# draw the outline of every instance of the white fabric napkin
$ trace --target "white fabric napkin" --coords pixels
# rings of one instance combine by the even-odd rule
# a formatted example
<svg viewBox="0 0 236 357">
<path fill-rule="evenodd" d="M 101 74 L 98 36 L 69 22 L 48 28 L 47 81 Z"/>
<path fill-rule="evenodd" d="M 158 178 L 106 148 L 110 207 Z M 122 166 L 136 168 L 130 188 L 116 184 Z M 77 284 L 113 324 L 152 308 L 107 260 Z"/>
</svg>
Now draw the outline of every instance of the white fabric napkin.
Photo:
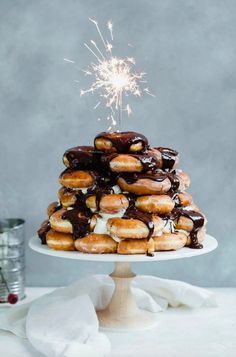
<svg viewBox="0 0 236 357">
<path fill-rule="evenodd" d="M 31 304 L 26 304 L 9 309 L 4 309 L 0 314 L 0 329 L 10 331 L 18 336 L 28 339 L 34 348 L 46 356 L 53 357 L 104 357 L 110 352 L 110 343 L 108 337 L 99 331 L 99 326 L 95 310 L 105 308 L 109 302 L 113 292 L 114 286 L 112 279 L 108 276 L 100 275 L 94 275 L 81 280 L 65 288 L 60 288 L 35 300 Z M 176 307 L 182 305 L 194 308 L 204 306 L 215 307 L 216 303 L 213 293 L 201 288 L 179 281 L 163 279 L 151 276 L 139 276 L 134 278 L 132 287 L 134 296 L 137 303 L 140 308 L 148 310 L 154 313 L 165 310 L 169 306 Z"/>
</svg>

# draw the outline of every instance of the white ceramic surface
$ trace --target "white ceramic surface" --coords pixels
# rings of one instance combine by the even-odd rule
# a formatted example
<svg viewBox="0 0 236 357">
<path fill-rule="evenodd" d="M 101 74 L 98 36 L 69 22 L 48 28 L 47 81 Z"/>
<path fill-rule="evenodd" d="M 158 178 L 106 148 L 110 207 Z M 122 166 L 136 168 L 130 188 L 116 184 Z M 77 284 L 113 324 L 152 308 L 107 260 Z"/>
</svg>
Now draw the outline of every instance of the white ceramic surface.
<svg viewBox="0 0 236 357">
<path fill-rule="evenodd" d="M 89 254 L 81 253 L 77 251 L 58 251 L 50 249 L 47 245 L 42 245 L 38 237 L 36 236 L 32 237 L 29 243 L 30 248 L 37 252 L 48 255 L 60 258 L 73 259 L 83 260 L 88 261 L 113 262 L 149 262 L 165 260 L 170 260 L 183 258 L 187 258 L 204 254 L 208 253 L 216 249 L 218 245 L 217 240 L 213 237 L 209 235 L 206 235 L 206 238 L 203 245 L 204 245 L 203 249 L 191 249 L 186 247 L 176 251 L 160 252 L 156 252 L 154 256 L 150 257 L 145 255 L 130 255 L 108 254 Z"/>
</svg>

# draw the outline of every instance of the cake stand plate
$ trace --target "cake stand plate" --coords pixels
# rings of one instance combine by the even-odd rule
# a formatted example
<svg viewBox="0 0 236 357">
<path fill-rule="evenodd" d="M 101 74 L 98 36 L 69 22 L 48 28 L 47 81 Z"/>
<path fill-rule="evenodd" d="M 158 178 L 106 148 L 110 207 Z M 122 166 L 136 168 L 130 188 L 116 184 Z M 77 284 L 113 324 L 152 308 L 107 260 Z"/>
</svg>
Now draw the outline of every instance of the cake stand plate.
<svg viewBox="0 0 236 357">
<path fill-rule="evenodd" d="M 114 282 L 115 286 L 111 300 L 107 307 L 103 310 L 96 312 L 99 320 L 100 326 L 104 329 L 119 331 L 131 331 L 142 330 L 153 327 L 158 323 L 157 314 L 139 309 L 132 294 L 131 287 L 131 281 L 136 275 L 132 272 L 130 262 L 149 262 L 187 258 L 208 253 L 216 249 L 218 245 L 217 240 L 213 237 L 207 234 L 203 244 L 204 245 L 203 249 L 197 249 L 183 248 L 177 251 L 161 252 L 156 252 L 153 257 L 151 257 L 144 255 L 130 255 L 108 254 L 86 254 L 75 251 L 60 251 L 52 250 L 46 245 L 42 245 L 38 237 L 32 237 L 29 243 L 30 248 L 39 253 L 61 258 L 83 260 L 88 261 L 111 262 L 115 262 L 115 269 L 110 275 Z"/>
</svg>

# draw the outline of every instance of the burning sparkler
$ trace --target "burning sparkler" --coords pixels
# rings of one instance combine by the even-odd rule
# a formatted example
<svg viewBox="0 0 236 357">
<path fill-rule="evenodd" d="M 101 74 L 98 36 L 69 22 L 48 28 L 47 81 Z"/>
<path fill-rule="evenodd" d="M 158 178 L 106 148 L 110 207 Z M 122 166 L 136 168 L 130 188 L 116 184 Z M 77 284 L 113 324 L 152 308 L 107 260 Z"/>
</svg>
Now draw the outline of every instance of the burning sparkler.
<svg viewBox="0 0 236 357">
<path fill-rule="evenodd" d="M 110 40 L 105 39 L 98 25 L 98 22 L 93 19 L 89 18 L 96 28 L 103 46 L 102 50 L 93 39 L 89 44 L 84 44 L 96 60 L 88 66 L 87 70 L 83 70 L 86 76 L 91 76 L 93 80 L 89 88 L 85 90 L 81 89 L 80 95 L 97 92 L 99 96 L 99 99 L 94 108 L 97 108 L 104 101 L 106 106 L 111 112 L 107 119 L 111 121 L 110 129 L 117 124 L 116 119 L 118 112 L 118 118 L 119 128 L 121 128 L 122 118 L 122 112 L 126 111 L 129 117 L 132 111 L 130 105 L 124 103 L 124 98 L 126 98 L 130 95 L 134 95 L 136 97 L 140 97 L 143 92 L 152 96 L 153 96 L 147 87 L 143 88 L 144 84 L 147 80 L 144 80 L 145 74 L 144 72 L 136 72 L 134 68 L 135 64 L 135 58 L 127 57 L 122 58 L 114 56 L 112 52 L 113 46 L 113 25 L 111 21 L 108 21 L 107 26 L 109 33 Z M 73 62 L 72 60 L 64 59 L 68 62 Z"/>
</svg>

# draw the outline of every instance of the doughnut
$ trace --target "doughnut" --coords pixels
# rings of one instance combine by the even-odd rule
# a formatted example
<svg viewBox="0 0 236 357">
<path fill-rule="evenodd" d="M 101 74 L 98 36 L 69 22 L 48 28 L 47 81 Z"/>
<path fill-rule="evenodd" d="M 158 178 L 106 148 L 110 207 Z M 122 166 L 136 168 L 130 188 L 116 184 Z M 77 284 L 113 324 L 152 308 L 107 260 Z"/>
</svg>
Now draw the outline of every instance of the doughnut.
<svg viewBox="0 0 236 357">
<path fill-rule="evenodd" d="M 65 233 L 73 233 L 73 229 L 72 225 L 68 220 L 62 219 L 62 215 L 66 212 L 66 209 L 60 209 L 51 215 L 49 220 L 52 229 L 58 232 Z"/>
<path fill-rule="evenodd" d="M 139 219 L 129 218 L 131 219 L 121 218 L 109 218 L 107 222 L 107 229 L 109 234 L 113 237 L 117 237 L 121 239 L 128 239 L 126 238 L 134 239 L 151 238 L 150 233 L 155 235 L 160 232 L 164 225 L 163 221 L 160 217 L 156 216 L 150 216 L 150 223 L 151 223 L 150 227 L 143 221 Z"/>
<path fill-rule="evenodd" d="M 188 206 L 192 204 L 193 200 L 191 195 L 185 192 L 176 192 L 172 197 L 172 198 L 175 202 L 176 206 L 178 206 L 183 207 Z"/>
<path fill-rule="evenodd" d="M 76 239 L 74 243 L 77 250 L 84 253 L 100 254 L 109 253 L 116 253 L 117 251 L 117 242 L 114 241 L 109 235 L 105 234 L 98 234 L 92 233 L 80 239 Z"/>
<path fill-rule="evenodd" d="M 181 171 L 175 171 L 170 172 L 164 172 L 162 171 L 154 173 L 138 174 L 121 174 L 118 179 L 117 182 L 120 187 L 123 191 L 127 191 L 139 195 L 163 194 L 171 191 L 175 191 L 178 189 L 183 190 L 187 188 L 190 183 L 190 178 L 185 172 Z"/>
<path fill-rule="evenodd" d="M 117 182 L 121 189 L 125 191 L 133 193 L 137 195 L 160 194 L 165 193 L 169 191 L 171 187 L 171 183 L 167 176 L 158 173 L 156 174 L 145 174 L 137 175 L 139 174 L 129 175 L 123 175 L 119 177 Z"/>
<path fill-rule="evenodd" d="M 78 146 L 69 149 L 64 153 L 63 158 L 63 162 L 66 167 L 73 168 L 73 169 L 78 168 L 82 169 L 87 168 L 94 168 L 98 163 L 98 161 L 100 154 L 97 150 L 96 152 L 94 146 Z"/>
<path fill-rule="evenodd" d="M 193 230 L 195 225 L 197 225 L 201 227 L 203 227 L 205 223 L 205 221 L 204 217 L 200 212 L 188 210 L 181 210 L 175 222 L 175 225 L 176 229 L 180 229 L 190 232 Z"/>
<path fill-rule="evenodd" d="M 74 247 L 74 241 L 72 235 L 55 231 L 56 230 L 50 229 L 52 230 L 49 230 L 46 236 L 46 239 L 48 247 L 55 250 L 59 250 L 70 251 L 75 250 Z"/>
<path fill-rule="evenodd" d="M 126 153 L 130 152 L 134 153 L 143 151 L 147 148 L 148 144 L 148 140 L 144 135 L 134 132 L 103 132 L 98 134 L 95 138 L 94 143 L 95 148 L 102 151 L 107 152 L 113 152 Z"/>
<path fill-rule="evenodd" d="M 175 170 L 171 173 L 175 174 L 179 178 L 180 182 L 178 189 L 181 191 L 183 191 L 189 187 L 190 183 L 190 179 L 189 175 L 185 172 L 181 170 Z"/>
<path fill-rule="evenodd" d="M 159 167 L 165 170 L 170 170 L 174 168 L 178 165 L 179 159 L 179 157 L 178 152 L 169 148 L 160 147 L 156 148 L 151 148 L 147 151 L 149 152 L 156 157 L 160 164 L 160 166 Z"/>
<path fill-rule="evenodd" d="M 67 170 L 63 171 L 59 178 L 59 180 L 60 184 L 68 188 L 77 189 L 82 189 L 91 187 L 95 183 L 97 175 L 93 172 L 89 171 L 79 170 L 65 169 Z"/>
<path fill-rule="evenodd" d="M 77 238 L 81 235 L 84 235 L 84 233 L 93 228 L 96 222 L 87 212 L 82 210 L 78 208 L 71 209 L 61 209 L 57 211 L 51 216 L 49 220 L 50 222 L 51 228 L 58 232 L 65 233 L 73 233 L 74 237 Z"/>
<path fill-rule="evenodd" d="M 62 208 L 60 204 L 57 202 L 53 202 L 49 204 L 47 208 L 47 214 L 49 218 L 53 213 Z"/>
<path fill-rule="evenodd" d="M 202 248 L 202 246 L 198 240 L 198 232 L 205 226 L 206 222 L 204 215 L 199 212 L 190 210 L 183 209 L 179 209 L 172 213 L 172 214 L 176 216 L 174 217 L 175 229 L 182 230 L 186 231 L 190 233 L 190 242 L 189 246 L 192 248 L 197 249 Z"/>
<path fill-rule="evenodd" d="M 39 239 L 40 239 L 42 244 L 46 244 L 46 237 L 47 233 L 50 229 L 51 228 L 49 220 L 44 220 L 46 221 L 43 221 L 38 231 L 37 231 Z"/>
<path fill-rule="evenodd" d="M 153 239 L 124 239 L 126 240 L 121 240 L 118 245 L 117 252 L 119 254 L 143 254 L 147 253 L 151 255 L 154 251 L 154 243 Z"/>
<path fill-rule="evenodd" d="M 98 209 L 103 213 L 111 214 L 119 212 L 119 211 L 127 209 L 129 205 L 129 202 L 126 196 L 122 194 L 110 194 L 102 196 L 98 201 L 99 196 L 98 198 L 95 194 L 90 196 L 86 199 L 86 203 L 87 207 L 94 210 L 94 209 Z"/>
<path fill-rule="evenodd" d="M 75 190 L 64 187 L 61 187 L 58 192 L 58 197 L 63 207 L 66 208 L 72 206 L 76 203 L 77 199 L 77 193 L 79 193 Z"/>
<path fill-rule="evenodd" d="M 166 195 L 149 195 L 145 196 L 141 196 L 137 197 L 135 204 L 135 205 L 139 210 L 150 213 L 167 214 L 171 212 L 175 205 L 175 203 L 171 198 L 170 196 Z"/>
<path fill-rule="evenodd" d="M 187 242 L 187 235 L 183 233 L 179 232 L 175 232 L 173 233 L 169 232 L 171 233 L 162 233 L 162 235 L 153 237 L 155 251 L 162 251 L 177 250 L 185 246 Z"/>
<path fill-rule="evenodd" d="M 135 172 L 144 172 L 151 171 L 160 167 L 159 162 L 155 156 L 148 153 L 136 154 L 121 154 L 113 153 L 111 154 L 106 154 L 101 156 L 101 163 L 113 172 L 117 173 L 128 172 L 128 173 Z"/>
</svg>

